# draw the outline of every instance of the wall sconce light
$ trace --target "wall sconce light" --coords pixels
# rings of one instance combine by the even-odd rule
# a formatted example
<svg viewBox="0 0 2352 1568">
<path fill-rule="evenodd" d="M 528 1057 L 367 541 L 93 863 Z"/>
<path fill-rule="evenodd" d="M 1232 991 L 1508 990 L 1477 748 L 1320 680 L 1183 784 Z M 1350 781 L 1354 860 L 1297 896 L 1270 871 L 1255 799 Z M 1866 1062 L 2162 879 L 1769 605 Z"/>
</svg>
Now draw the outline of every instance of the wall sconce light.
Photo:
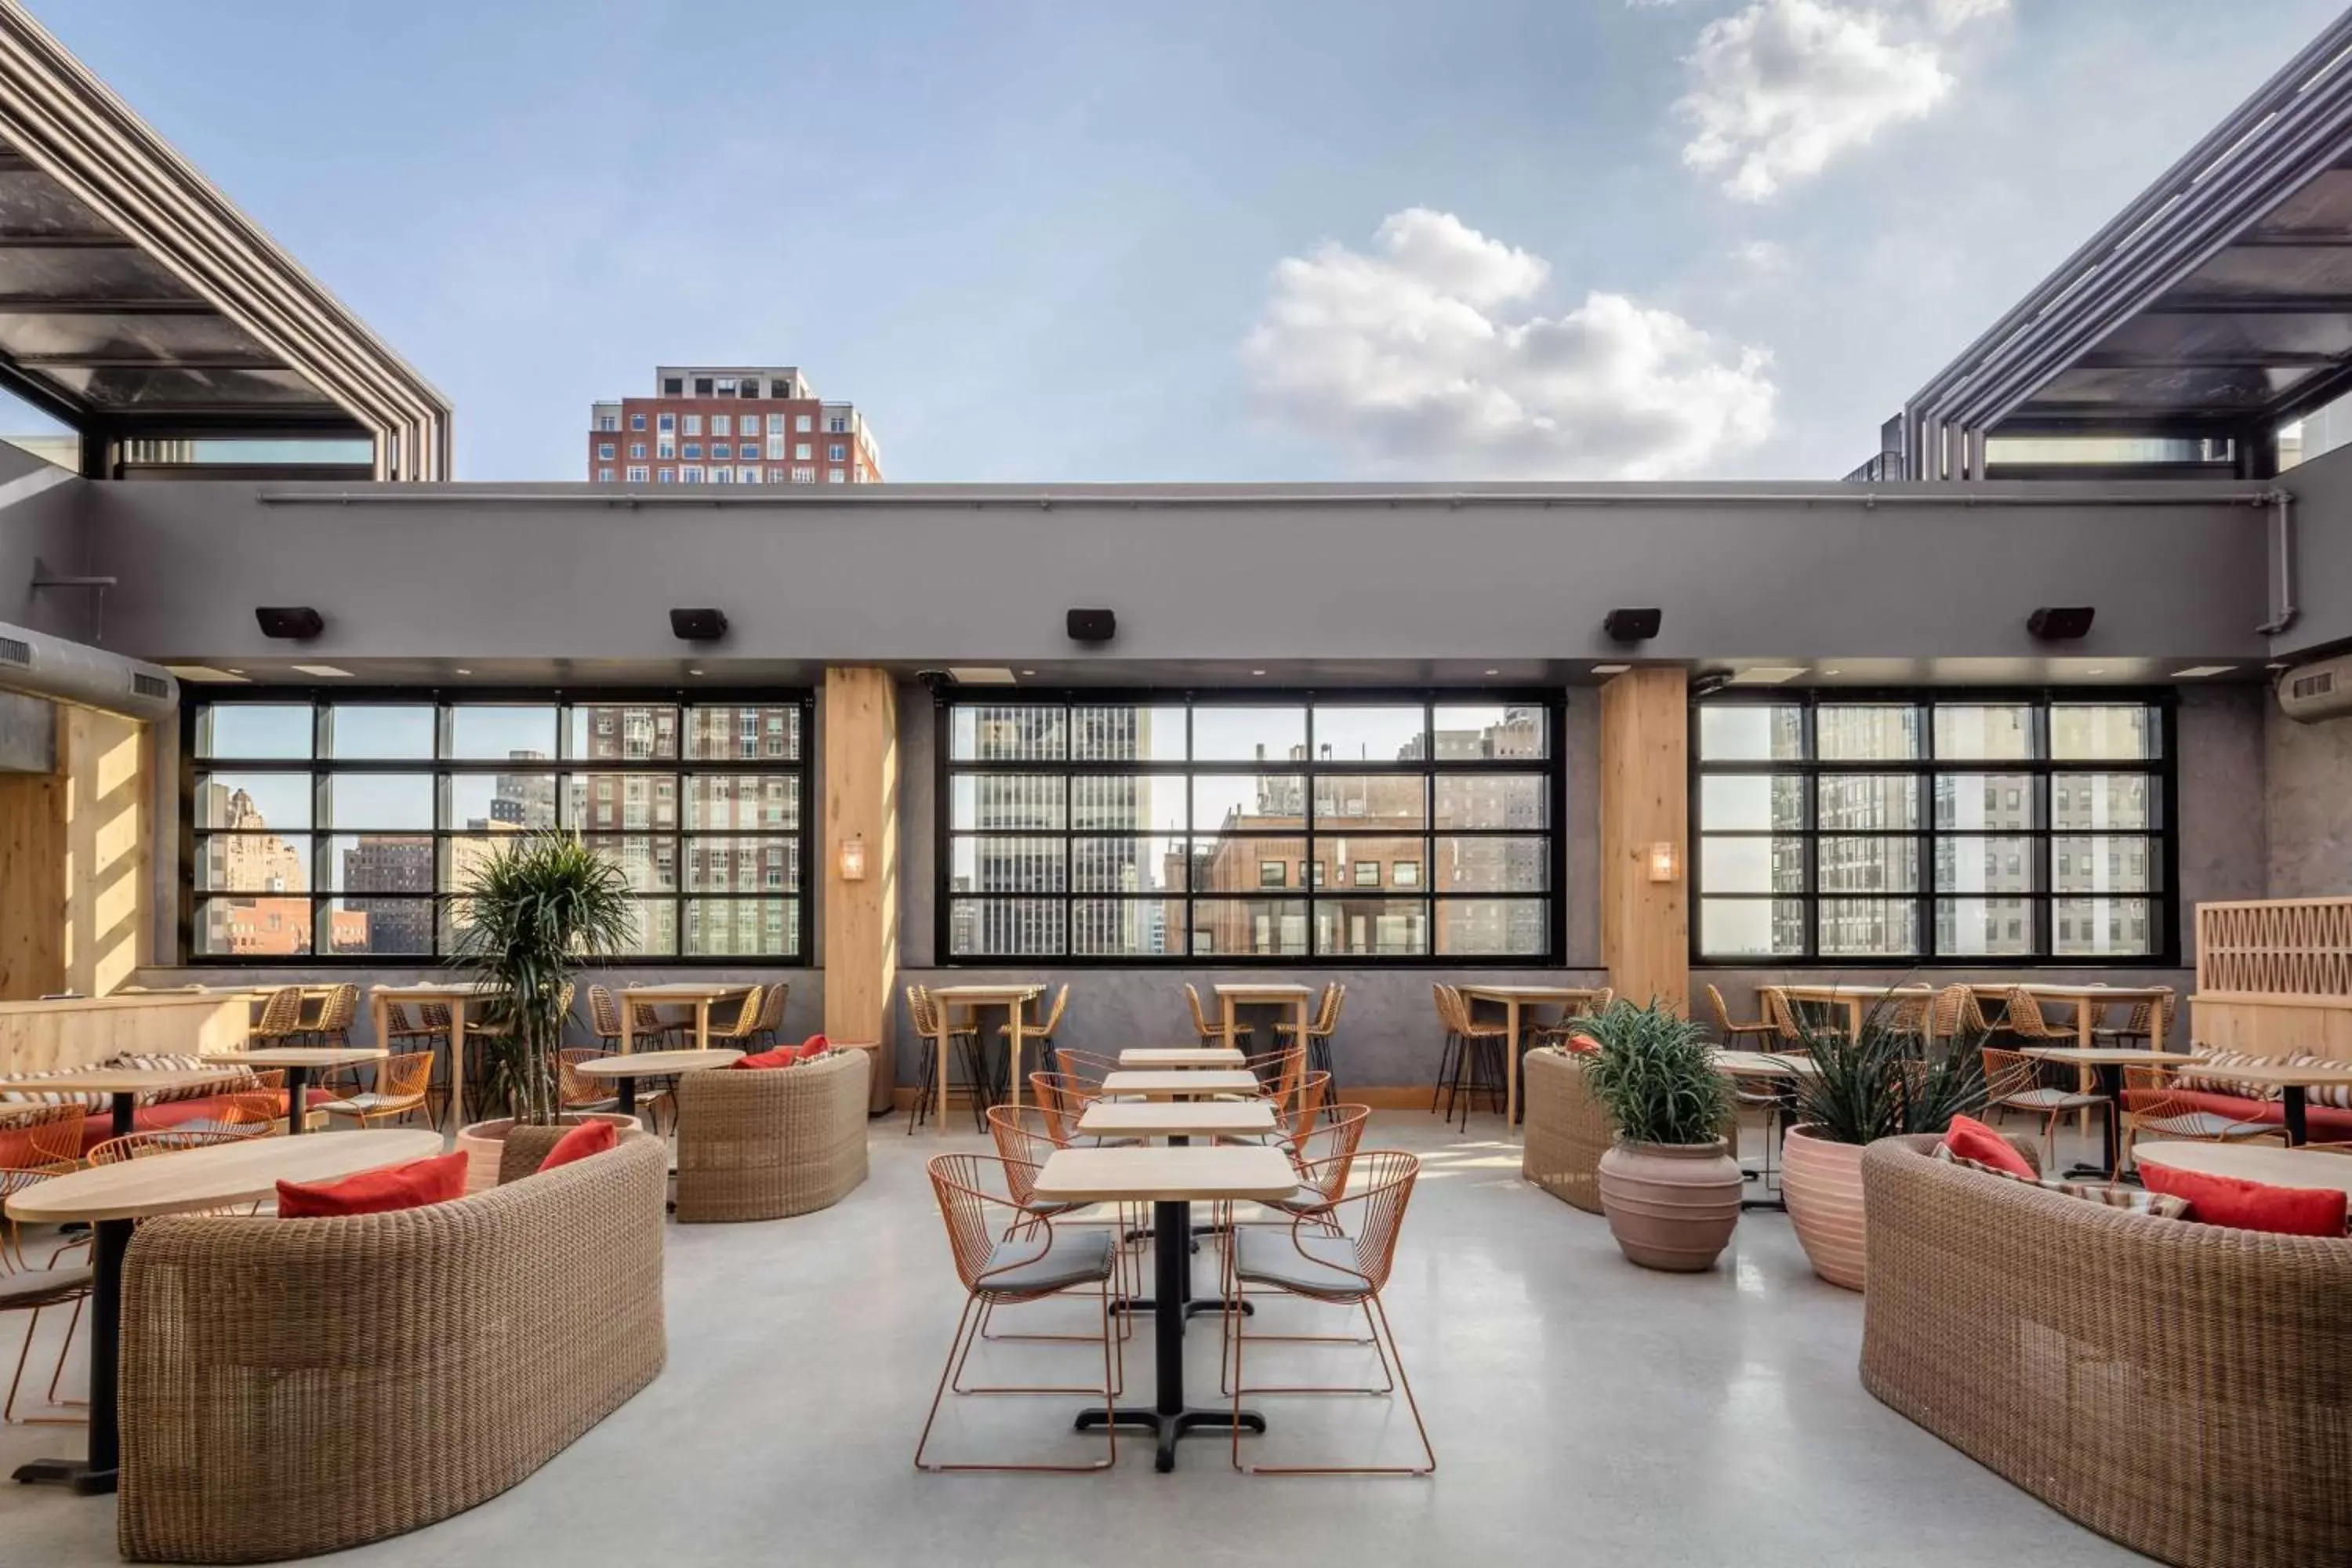
<svg viewBox="0 0 2352 1568">
<path fill-rule="evenodd" d="M 838 873 L 843 880 L 850 882 L 863 881 L 866 875 L 866 847 L 862 836 L 853 836 L 839 842 L 837 852 Z"/>
<path fill-rule="evenodd" d="M 1679 878 L 1679 847 L 1672 841 L 1655 841 L 1649 846 L 1646 858 L 1649 880 L 1654 883 L 1672 883 Z"/>
</svg>

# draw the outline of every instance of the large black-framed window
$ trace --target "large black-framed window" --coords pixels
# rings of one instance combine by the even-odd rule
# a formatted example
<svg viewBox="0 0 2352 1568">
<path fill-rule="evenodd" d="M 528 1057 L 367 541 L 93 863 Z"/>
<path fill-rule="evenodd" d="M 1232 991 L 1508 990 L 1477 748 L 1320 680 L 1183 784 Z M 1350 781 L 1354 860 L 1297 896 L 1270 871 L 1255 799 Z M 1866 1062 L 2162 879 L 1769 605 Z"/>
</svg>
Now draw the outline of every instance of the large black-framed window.
<svg viewBox="0 0 2352 1568">
<path fill-rule="evenodd" d="M 1704 963 L 1838 964 L 1960 961 L 2095 964 L 2176 963 L 2173 706 L 2166 692 L 2107 691 L 1838 691 L 1724 692 L 1692 705 L 1693 959 Z"/>
<path fill-rule="evenodd" d="M 1559 694 L 1499 691 L 1186 693 L 944 694 L 938 713 L 938 953 L 947 964 L 1043 958 L 1071 963 L 1559 963 L 1562 869 Z"/>
<path fill-rule="evenodd" d="M 804 962 L 803 908 L 810 828 L 810 696 L 804 691 L 431 692 L 309 689 L 245 691 L 188 701 L 183 712 L 182 951 L 191 963 L 428 960 L 451 952 L 466 916 L 463 890 L 472 871 L 509 834 L 541 827 L 573 832 L 621 868 L 638 901 L 633 958 Z"/>
</svg>

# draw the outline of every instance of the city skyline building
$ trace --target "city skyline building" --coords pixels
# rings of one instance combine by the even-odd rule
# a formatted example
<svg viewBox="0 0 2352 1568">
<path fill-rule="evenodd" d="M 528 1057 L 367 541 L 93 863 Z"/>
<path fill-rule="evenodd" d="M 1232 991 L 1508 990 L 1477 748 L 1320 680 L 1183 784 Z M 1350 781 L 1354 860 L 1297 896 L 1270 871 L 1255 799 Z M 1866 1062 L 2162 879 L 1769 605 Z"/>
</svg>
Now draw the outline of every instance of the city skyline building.
<svg viewBox="0 0 2352 1568">
<path fill-rule="evenodd" d="M 794 367 L 720 367 L 662 366 L 656 369 L 654 395 L 597 401 L 592 404 L 585 478 L 593 484 L 823 484 L 878 482 L 883 478 L 877 441 L 855 404 L 823 400 Z"/>
</svg>

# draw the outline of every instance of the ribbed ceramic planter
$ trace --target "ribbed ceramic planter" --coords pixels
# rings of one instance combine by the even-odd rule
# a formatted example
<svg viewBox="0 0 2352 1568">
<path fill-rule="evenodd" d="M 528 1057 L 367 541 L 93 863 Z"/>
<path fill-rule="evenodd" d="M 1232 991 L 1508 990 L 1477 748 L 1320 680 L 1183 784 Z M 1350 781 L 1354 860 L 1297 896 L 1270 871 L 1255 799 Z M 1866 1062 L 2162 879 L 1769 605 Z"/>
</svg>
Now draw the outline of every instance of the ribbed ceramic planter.
<svg viewBox="0 0 2352 1568">
<path fill-rule="evenodd" d="M 1782 1149 L 1781 1191 L 1795 1232 L 1817 1275 L 1829 1283 L 1857 1291 L 1864 1289 L 1865 1274 L 1865 1229 L 1860 1163 L 1864 1146 L 1829 1142 L 1810 1135 L 1805 1126 L 1789 1128 Z"/>
<path fill-rule="evenodd" d="M 1743 1177 L 1722 1139 L 1703 1144 L 1681 1145 L 1618 1142 L 1600 1159 L 1598 1180 L 1601 1206 L 1622 1253 L 1636 1265 L 1669 1271 L 1701 1271 L 1710 1268 L 1730 1238 L 1740 1214 Z"/>
</svg>

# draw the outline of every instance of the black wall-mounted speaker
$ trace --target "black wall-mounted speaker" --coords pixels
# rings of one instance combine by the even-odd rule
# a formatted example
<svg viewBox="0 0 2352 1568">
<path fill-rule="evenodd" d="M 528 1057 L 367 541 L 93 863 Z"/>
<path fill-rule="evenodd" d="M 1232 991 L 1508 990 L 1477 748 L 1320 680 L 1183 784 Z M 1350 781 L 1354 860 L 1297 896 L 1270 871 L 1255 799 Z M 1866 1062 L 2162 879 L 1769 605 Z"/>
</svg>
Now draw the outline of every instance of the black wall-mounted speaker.
<svg viewBox="0 0 2352 1568">
<path fill-rule="evenodd" d="M 729 629 L 729 619 L 722 611 L 716 608 L 672 608 L 668 613 L 674 637 L 692 643 L 714 641 L 724 637 Z"/>
<path fill-rule="evenodd" d="M 1662 626 L 1662 609 L 1651 608 L 1612 608 L 1603 618 L 1603 631 L 1613 640 L 1622 643 L 1638 642 L 1656 637 Z"/>
<path fill-rule="evenodd" d="M 2038 639 L 2051 641 L 2077 640 L 2085 636 L 2093 625 L 2095 611 L 2093 606 L 2038 607 L 2029 616 L 2027 626 L 2030 635 Z"/>
<path fill-rule="evenodd" d="M 1074 608 L 1066 612 L 1066 628 L 1069 638 L 1079 643 L 1099 644 L 1110 641 L 1116 637 L 1116 616 L 1112 610 L 1106 608 L 1083 609 Z"/>
<path fill-rule="evenodd" d="M 307 640 L 320 636 L 324 626 L 323 616 L 314 608 L 304 606 L 257 607 L 256 611 L 257 621 L 264 635 L 273 639 Z"/>
</svg>

